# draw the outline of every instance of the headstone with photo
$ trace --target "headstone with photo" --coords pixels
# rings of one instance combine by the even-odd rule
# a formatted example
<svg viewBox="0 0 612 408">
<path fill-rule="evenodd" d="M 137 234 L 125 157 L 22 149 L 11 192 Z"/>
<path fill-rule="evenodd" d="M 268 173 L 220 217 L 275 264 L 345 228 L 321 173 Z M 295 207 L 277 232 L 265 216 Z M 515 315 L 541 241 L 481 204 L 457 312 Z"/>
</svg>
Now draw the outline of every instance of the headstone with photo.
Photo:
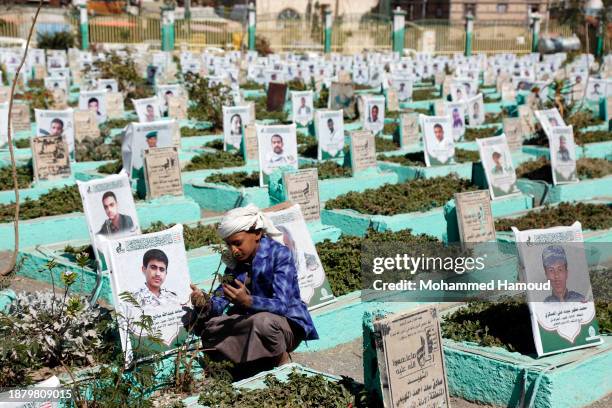
<svg viewBox="0 0 612 408">
<path fill-rule="evenodd" d="M 532 109 L 526 105 L 518 105 L 518 111 L 519 117 L 521 120 L 521 126 L 523 134 L 526 136 L 533 134 L 535 131 L 535 125 L 534 127 L 535 120 L 535 116 Z"/>
<path fill-rule="evenodd" d="M 177 120 L 184 120 L 188 118 L 188 101 L 186 97 L 182 96 L 173 96 L 168 98 L 168 117 Z"/>
<path fill-rule="evenodd" d="M 527 299 L 530 312 L 534 341 L 538 357 L 598 345 L 604 343 L 599 332 L 585 251 L 583 233 L 580 222 L 576 221 L 573 225 L 522 231 L 512 227 L 517 245 L 523 282 L 534 285 L 534 289 L 527 291 Z"/>
<path fill-rule="evenodd" d="M 516 184 L 517 179 L 515 169 L 512 162 L 512 157 L 506 139 L 505 135 L 502 135 L 484 138 L 476 140 L 479 149 L 481 161 L 484 170 L 492 200 L 502 197 L 519 194 L 520 192 Z"/>
<path fill-rule="evenodd" d="M 313 121 L 314 108 L 313 105 L 313 91 L 291 91 L 292 109 L 292 116 L 294 122 L 301 126 L 306 126 Z"/>
<path fill-rule="evenodd" d="M 383 96 L 364 96 L 364 113 L 362 116 L 362 128 L 370 131 L 375 135 L 380 134 L 384 128 L 385 118 L 385 100 Z"/>
<path fill-rule="evenodd" d="M 575 183 L 579 182 L 576 165 L 576 151 L 572 126 L 558 126 L 552 128 L 549 138 L 549 144 L 553 184 L 557 185 L 560 184 Z"/>
<path fill-rule="evenodd" d="M 323 160 L 336 158 L 344 156 L 344 129 L 343 112 L 340 110 L 317 110 L 315 113 L 315 131 L 318 142 L 318 149 L 317 160 Z"/>
<path fill-rule="evenodd" d="M 285 245 L 292 253 L 298 275 L 298 281 L 301 297 L 311 310 L 336 301 L 332 291 L 313 241 L 298 204 L 282 209 L 266 213 L 275 226 L 282 232 Z"/>
<path fill-rule="evenodd" d="M 181 176 L 181 171 L 178 150 L 176 147 L 166 147 L 164 148 L 154 148 L 145 150 L 144 155 L 144 167 L 147 195 L 147 199 L 152 199 L 166 195 L 183 196 L 183 190 Z"/>
<path fill-rule="evenodd" d="M 374 321 L 374 327 L 376 342 L 376 350 L 383 402 L 384 407 L 399 407 L 408 406 L 416 408 L 437 407 L 450 407 L 450 402 L 438 312 L 436 306 L 429 306 L 402 313 L 394 314 Z"/>
<path fill-rule="evenodd" d="M 71 154 L 74 152 L 75 145 L 74 124 L 74 111 L 71 107 L 70 109 L 60 110 L 47 110 L 35 109 L 36 127 L 36 136 L 52 136 L 63 135 L 68 145 L 69 150 Z"/>
<path fill-rule="evenodd" d="M 33 164 L 34 181 L 43 181 L 67 178 L 71 176 L 70 160 L 68 146 L 62 134 L 52 136 L 31 137 L 32 160 Z"/>
<path fill-rule="evenodd" d="M 386 90 L 386 97 L 387 111 L 391 112 L 395 112 L 400 110 L 399 100 L 397 92 L 394 88 L 390 87 Z"/>
<path fill-rule="evenodd" d="M 455 147 L 452 132 L 452 125 L 450 116 L 428 116 L 420 114 L 420 124 L 423 131 L 423 138 L 425 154 L 425 161 L 427 167 L 433 166 L 454 164 Z"/>
<path fill-rule="evenodd" d="M 260 187 L 267 186 L 269 181 L 270 175 L 277 169 L 298 169 L 297 137 L 295 124 L 285 125 L 262 125 L 256 124 L 258 155 L 258 159 L 260 171 Z"/>
</svg>

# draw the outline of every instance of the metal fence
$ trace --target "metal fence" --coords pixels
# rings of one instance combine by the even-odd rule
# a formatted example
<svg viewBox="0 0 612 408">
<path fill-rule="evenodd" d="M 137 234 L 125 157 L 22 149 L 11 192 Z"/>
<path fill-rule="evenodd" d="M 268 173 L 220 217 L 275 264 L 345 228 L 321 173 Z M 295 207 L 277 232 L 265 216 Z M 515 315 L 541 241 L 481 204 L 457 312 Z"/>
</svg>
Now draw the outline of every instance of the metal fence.
<svg viewBox="0 0 612 408">
<path fill-rule="evenodd" d="M 333 52 L 352 53 L 367 50 L 391 50 L 392 20 L 387 16 L 370 14 L 364 15 L 349 15 L 341 15 L 333 20 L 331 46 Z M 266 39 L 273 51 L 304 50 L 323 50 L 323 23 L 319 14 L 292 19 L 279 19 L 277 15 L 257 15 L 257 35 Z M 237 48 L 245 44 L 246 28 L 243 16 L 231 16 L 236 18 L 177 19 L 175 23 L 175 37 L 177 47 L 182 46 L 192 49 L 200 49 L 208 46 Z M 147 43 L 158 47 L 161 40 L 161 22 L 158 16 L 134 16 L 121 15 L 89 17 L 89 38 L 91 43 Z M 515 20 L 501 21 L 475 21 L 474 26 L 473 52 L 503 52 L 526 53 L 531 51 L 532 35 L 530 29 L 524 22 Z M 423 40 L 426 32 L 436 53 L 448 53 L 463 52 L 465 45 L 465 27 L 463 22 L 445 19 L 406 21 L 404 48 L 423 50 Z M 0 16 L 0 37 L 26 38 L 31 16 L 16 14 Z M 572 35 L 572 27 L 562 26 L 552 20 L 542 24 L 542 34 L 551 33 L 556 35 L 567 36 Z M 74 16 L 66 16 L 66 26 L 78 34 L 79 20 Z M 38 24 L 37 31 L 42 32 L 51 30 L 43 24 Z M 606 50 L 611 45 L 607 37 Z"/>
</svg>

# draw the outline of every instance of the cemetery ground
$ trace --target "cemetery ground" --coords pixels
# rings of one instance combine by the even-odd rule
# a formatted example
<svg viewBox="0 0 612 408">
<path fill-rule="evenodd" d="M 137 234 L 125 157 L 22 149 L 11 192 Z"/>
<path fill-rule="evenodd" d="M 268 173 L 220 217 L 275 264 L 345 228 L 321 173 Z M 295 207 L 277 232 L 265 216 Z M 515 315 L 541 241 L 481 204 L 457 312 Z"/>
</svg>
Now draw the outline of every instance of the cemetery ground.
<svg viewBox="0 0 612 408">
<path fill-rule="evenodd" d="M 32 55 L 48 59 L 49 67 L 32 62 L 31 77 L 15 98 L 15 140 L 21 202 L 19 259 L 14 274 L 1 280 L 1 298 L 0 385 L 16 386 L 39 382 L 54 374 L 101 406 L 260 406 L 268 400 L 295 407 L 299 398 L 309 399 L 309 406 L 372 406 L 400 391 L 416 401 L 421 392 L 459 408 L 518 406 L 602 408 L 611 404 L 612 308 L 609 297 L 612 225 L 611 101 L 576 85 L 575 75 L 591 75 L 594 83 L 607 84 L 612 58 L 601 59 L 598 71 L 588 55 L 507 55 L 405 58 L 389 53 L 376 53 L 364 61 L 360 56 L 302 55 L 285 59 L 240 52 L 215 53 L 111 51 L 98 55 L 73 49 L 39 53 L 35 48 Z M 243 375 L 205 355 L 183 330 L 187 314 L 179 304 L 189 302 L 189 281 L 209 291 L 229 278 L 222 275 L 223 243 L 216 230 L 225 211 L 252 204 L 263 209 L 293 255 L 302 298 L 308 306 L 321 340 L 305 341 L 292 354 L 294 365 L 272 369 L 269 377 Z M 449 292 L 433 290 L 436 300 L 400 297 L 407 292 L 370 294 L 366 263 L 400 249 L 417 248 L 420 256 L 455 258 L 476 256 L 481 249 L 463 245 L 472 241 L 496 245 L 485 273 L 516 283 L 521 279 L 541 283 L 549 261 L 579 262 L 589 284 L 566 294 L 582 300 L 578 310 L 547 312 L 546 318 L 576 313 L 587 321 L 568 337 L 560 316 L 546 332 L 537 325 L 538 305 L 552 302 L 525 302 L 521 291 L 492 302 L 452 298 Z M 12 220 L 14 196 L 7 148 L 0 149 L 0 267 L 8 261 L 13 242 Z M 176 297 L 186 302 L 167 302 L 162 313 L 146 304 L 157 300 L 141 290 L 146 250 L 153 248 L 163 253 L 168 273 L 166 300 Z M 305 63 L 323 69 L 309 80 L 297 79 L 287 72 Z M 359 79 L 357 72 L 361 68 L 388 70 L 388 82 Z M 482 283 L 486 276 L 453 271 L 436 277 L 459 283 L 466 277 Z M 512 62 L 532 70 L 533 82 L 518 87 L 521 74 L 506 68 Z M 530 244 L 515 252 L 522 242 L 537 242 L 548 234 L 563 238 L 552 249 Z M 574 256 L 569 236 L 582 239 L 591 250 Z M 398 375 L 418 364 L 423 368 L 410 381 Z M 75 133 L 47 134 L 61 124 Z M 97 296 L 98 307 L 87 307 L 87 295 Z M 67 85 L 65 94 L 55 89 L 54 80 Z M 587 267 L 595 263 L 602 267 L 588 276 Z M 581 298 L 592 287 L 594 301 Z M 524 260 L 536 257 L 539 270 Z M 134 312 L 142 312 L 142 320 L 130 320 Z M 59 81 L 62 72 L 76 78 Z"/>
</svg>

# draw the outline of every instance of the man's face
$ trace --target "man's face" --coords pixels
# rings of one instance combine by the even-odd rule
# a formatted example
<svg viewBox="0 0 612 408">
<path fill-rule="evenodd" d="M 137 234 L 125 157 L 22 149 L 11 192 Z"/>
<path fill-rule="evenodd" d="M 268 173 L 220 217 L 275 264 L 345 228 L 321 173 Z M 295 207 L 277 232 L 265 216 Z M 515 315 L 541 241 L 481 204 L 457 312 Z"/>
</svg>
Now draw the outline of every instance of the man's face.
<svg viewBox="0 0 612 408">
<path fill-rule="evenodd" d="M 328 128 L 331 134 L 332 132 L 333 134 L 334 129 L 334 125 L 333 120 L 329 119 L 327 122 Z"/>
<path fill-rule="evenodd" d="M 157 147 L 157 137 L 150 137 L 146 139 L 148 147 L 151 148 L 153 148 Z"/>
<path fill-rule="evenodd" d="M 118 208 L 117 203 L 114 197 L 106 197 L 102 202 L 104 210 L 108 219 L 112 221 L 115 220 L 118 215 Z"/>
<path fill-rule="evenodd" d="M 301 101 L 301 106 L 304 107 L 306 106 L 306 101 L 304 97 L 302 97 L 300 101 Z"/>
<path fill-rule="evenodd" d="M 565 138 L 561 138 L 559 139 L 560 149 L 565 149 L 566 147 L 566 142 Z"/>
<path fill-rule="evenodd" d="M 375 121 L 377 120 L 378 116 L 378 108 L 379 107 L 375 106 L 373 108 L 372 106 L 371 112 L 372 120 Z"/>
<path fill-rule="evenodd" d="M 52 136 L 58 136 L 62 134 L 63 130 L 63 125 L 58 122 L 52 122 L 51 125 L 50 132 Z"/>
<path fill-rule="evenodd" d="M 248 261 L 253 258 L 256 252 L 261 235 L 261 232 L 257 233 L 242 231 L 237 233 L 236 233 L 227 238 L 226 242 L 234 258 L 239 262 L 243 262 Z"/>
<path fill-rule="evenodd" d="M 232 120 L 231 127 L 231 129 L 232 133 L 236 134 L 240 133 L 241 129 L 241 124 L 240 117 L 238 116 L 234 116 Z"/>
<path fill-rule="evenodd" d="M 164 282 L 166 278 L 167 272 L 167 266 L 164 262 L 154 259 L 150 260 L 147 266 L 142 266 L 142 271 L 145 276 L 146 282 L 148 287 L 158 292 Z"/>
<path fill-rule="evenodd" d="M 440 142 L 444 139 L 444 132 L 442 127 L 441 126 L 437 126 L 435 127 L 434 128 L 434 134 L 437 140 Z"/>
<path fill-rule="evenodd" d="M 497 166 L 501 166 L 501 156 L 496 154 L 492 156 L 494 162 Z"/>
<path fill-rule="evenodd" d="M 96 112 L 98 111 L 99 105 L 97 101 L 90 101 L 88 104 L 89 111 L 90 110 Z"/>
<path fill-rule="evenodd" d="M 565 294 L 566 290 L 566 283 L 568 274 L 566 262 L 562 260 L 559 260 L 545 267 L 545 273 L 548 280 L 550 279 L 553 296 L 561 297 Z"/>
<path fill-rule="evenodd" d="M 283 152 L 283 142 L 281 138 L 277 137 L 272 137 L 271 141 L 273 152 L 276 154 L 282 154 Z"/>
<path fill-rule="evenodd" d="M 146 114 L 147 118 L 151 118 L 150 119 L 154 118 L 154 111 L 153 107 L 149 105 L 149 106 L 146 107 Z"/>
</svg>

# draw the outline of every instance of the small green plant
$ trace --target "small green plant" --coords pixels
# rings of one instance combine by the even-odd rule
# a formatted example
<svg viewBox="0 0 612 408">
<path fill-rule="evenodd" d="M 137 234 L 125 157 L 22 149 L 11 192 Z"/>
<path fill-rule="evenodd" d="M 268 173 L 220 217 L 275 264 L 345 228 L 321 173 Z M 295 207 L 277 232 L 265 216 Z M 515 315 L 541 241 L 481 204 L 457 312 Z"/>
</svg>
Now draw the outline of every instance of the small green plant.
<svg viewBox="0 0 612 408">
<path fill-rule="evenodd" d="M 243 84 L 240 85 L 240 88 L 246 90 L 261 90 L 263 89 L 263 85 L 259 84 L 256 82 L 252 80 L 248 80 Z"/>
<path fill-rule="evenodd" d="M 469 128 L 469 127 L 465 129 L 464 140 L 469 141 L 474 141 L 478 139 L 495 136 L 497 129 L 495 128 Z"/>
<path fill-rule="evenodd" d="M 15 147 L 19 149 L 30 148 L 30 140 L 27 138 L 24 138 L 20 139 L 13 139 L 13 143 Z"/>
<path fill-rule="evenodd" d="M 217 169 L 227 167 L 239 167 L 245 165 L 244 159 L 241 155 L 224 151 L 220 151 L 215 153 L 203 153 L 192 158 L 191 162 L 183 169 L 186 171 L 193 171 L 203 169 Z"/>
<path fill-rule="evenodd" d="M 329 91 L 326 87 L 323 87 L 319 93 L 319 97 L 314 100 L 314 105 L 315 109 L 324 109 L 328 107 Z"/>
<path fill-rule="evenodd" d="M 391 123 L 386 123 L 384 124 L 382 133 L 388 135 L 392 135 L 397 131 L 398 127 L 399 126 L 397 122 L 389 122 Z"/>
<path fill-rule="evenodd" d="M 184 225 L 183 233 L 186 250 L 189 250 L 205 246 L 223 244 L 223 241 L 217 233 L 217 224 L 200 224 L 200 223 L 195 226 Z M 165 224 L 160 221 L 152 223 L 148 228 L 143 229 L 143 233 L 151 233 L 165 230 L 172 227 L 175 224 Z"/>
<path fill-rule="evenodd" d="M 460 178 L 453 174 L 448 176 L 413 180 L 397 184 L 388 184 L 375 189 L 368 189 L 362 192 L 350 192 L 327 201 L 325 209 L 353 209 L 363 214 L 382 215 L 393 215 L 405 213 L 427 211 L 434 208 L 441 207 L 453 197 L 454 193 L 478 189 L 468 181 Z"/>
<path fill-rule="evenodd" d="M 319 180 L 322 180 L 334 178 L 338 178 L 351 177 L 352 173 L 351 168 L 340 165 L 338 163 L 331 161 L 326 161 L 322 162 L 319 162 L 315 164 L 307 164 L 300 166 L 300 169 L 311 168 L 317 168 L 318 172 L 318 176 Z"/>
<path fill-rule="evenodd" d="M 524 230 L 540 228 L 548 228 L 556 226 L 570 226 L 576 221 L 580 221 L 582 225 L 583 230 L 600 230 L 612 228 L 612 204 L 574 203 L 562 203 L 555 206 L 546 206 L 539 210 L 530 211 L 525 215 L 518 218 L 504 218 L 496 220 L 496 231 L 510 231 L 513 225 L 520 230 Z"/>
<path fill-rule="evenodd" d="M 131 123 L 132 123 L 132 120 L 126 119 L 110 119 L 100 125 L 100 128 L 102 132 L 106 132 L 110 130 L 111 129 L 122 129 L 124 128 Z"/>
<path fill-rule="evenodd" d="M 204 135 L 207 132 L 201 129 L 184 126 L 180 128 L 180 131 L 181 137 L 191 137 Z"/>
<path fill-rule="evenodd" d="M 205 182 L 214 183 L 223 183 L 238 188 L 259 187 L 259 173 L 255 172 L 248 173 L 246 172 L 235 172 L 233 173 L 215 173 L 209 176 L 205 180 Z"/>
<path fill-rule="evenodd" d="M 218 150 L 223 150 L 224 148 L 224 143 L 223 139 L 216 139 L 205 143 L 204 147 L 210 148 Z"/>
<path fill-rule="evenodd" d="M 283 110 L 277 112 L 275 111 L 267 111 L 267 97 L 261 97 L 256 99 L 255 100 L 255 108 L 256 116 L 257 120 L 273 120 L 277 121 L 281 123 L 288 123 L 288 114 Z"/>
</svg>

